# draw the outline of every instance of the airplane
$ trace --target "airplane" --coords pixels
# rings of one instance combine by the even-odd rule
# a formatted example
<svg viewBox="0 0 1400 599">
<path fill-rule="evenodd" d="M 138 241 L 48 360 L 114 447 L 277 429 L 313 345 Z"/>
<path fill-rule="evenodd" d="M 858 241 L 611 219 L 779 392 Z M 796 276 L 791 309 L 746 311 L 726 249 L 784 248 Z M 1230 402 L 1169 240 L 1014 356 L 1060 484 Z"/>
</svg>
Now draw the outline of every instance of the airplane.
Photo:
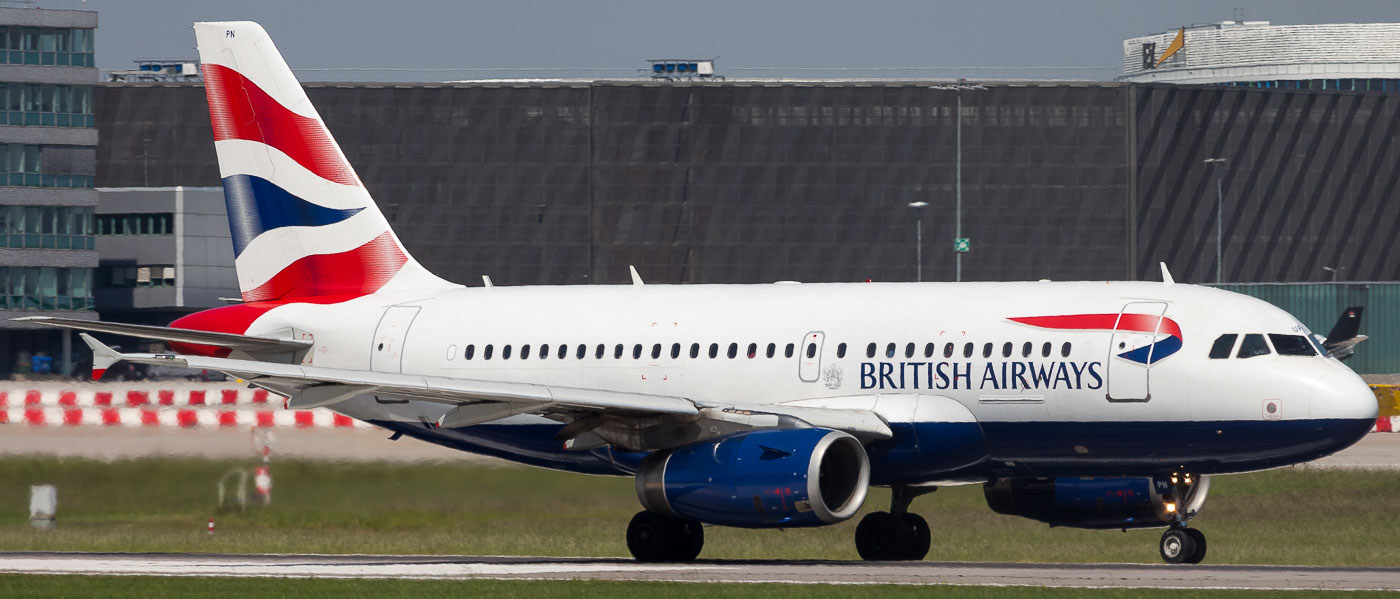
<svg viewBox="0 0 1400 599">
<path fill-rule="evenodd" d="M 195 24 L 243 302 L 187 315 L 164 327 L 39 318 L 40 324 L 168 341 L 169 353 L 120 353 L 81 333 L 94 352 L 94 376 L 118 361 L 220 371 L 285 397 L 287 409 L 325 408 L 425 442 L 563 471 L 634 477 L 641 507 L 625 531 L 629 551 L 639 561 L 692 561 L 702 552 L 705 525 L 762 529 L 825 526 L 849 520 L 862 508 L 872 487 L 890 489 L 889 509 L 867 513 L 855 528 L 855 549 L 866 560 L 919 560 L 927 556 L 933 531 L 910 507 L 914 499 L 946 485 L 979 484 L 991 510 L 1060 526 L 1100 529 L 1165 528 L 1158 551 L 1167 563 L 1198 563 L 1206 556 L 1206 536 L 1188 523 L 1202 510 L 1213 476 L 1283 467 L 1332 454 L 1361 440 L 1375 423 L 1377 402 L 1357 374 L 1323 352 L 1305 326 L 1283 310 L 1241 294 L 1175 282 L 1163 266 L 1164 281 L 654 285 L 634 273 L 631 285 L 465 287 L 435 277 L 409 254 L 352 168 L 264 29 L 254 22 L 203 22 Z"/>
<path fill-rule="evenodd" d="M 1364 310 L 1364 306 L 1352 306 L 1345 309 L 1334 326 L 1328 334 L 1321 342 L 1331 356 L 1343 361 L 1351 358 L 1354 354 L 1356 345 L 1366 340 L 1368 336 L 1358 334 L 1361 320 Z"/>
</svg>

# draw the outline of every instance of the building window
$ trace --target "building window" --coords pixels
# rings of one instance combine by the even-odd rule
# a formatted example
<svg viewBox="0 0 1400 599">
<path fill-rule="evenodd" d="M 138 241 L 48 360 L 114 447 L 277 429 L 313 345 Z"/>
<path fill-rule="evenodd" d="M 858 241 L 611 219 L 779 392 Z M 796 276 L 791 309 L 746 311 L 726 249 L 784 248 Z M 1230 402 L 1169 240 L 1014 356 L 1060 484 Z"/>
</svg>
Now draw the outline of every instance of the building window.
<svg viewBox="0 0 1400 599">
<path fill-rule="evenodd" d="M 103 236 L 159 236 L 172 235 L 174 231 L 173 222 L 175 216 L 171 213 L 142 213 L 140 214 L 102 214 L 96 215 L 96 235 Z"/>
<path fill-rule="evenodd" d="M 101 265 L 98 269 L 99 273 L 98 284 L 101 288 L 128 288 L 171 287 L 175 286 L 175 267 L 171 265 Z"/>
<path fill-rule="evenodd" d="M 0 206 L 0 247 L 54 249 L 94 249 L 93 226 L 93 207 L 43 206 Z"/>
<path fill-rule="evenodd" d="M 26 267 L 0 267 L 0 287 L 3 291 L 3 309 L 41 310 L 89 310 L 93 308 L 92 291 L 93 268 Z"/>
<path fill-rule="evenodd" d="M 93 110 L 93 86 L 48 85 L 21 83 L 0 83 L 0 125 L 66 127 L 95 127 L 95 118 Z"/>
<path fill-rule="evenodd" d="M 94 30 L 82 28 L 51 28 L 8 26 L 0 28 L 0 64 L 94 67 Z"/>
<path fill-rule="evenodd" d="M 65 188 L 92 188 L 94 181 L 94 175 L 57 172 L 77 161 L 77 153 L 87 154 L 86 158 L 95 158 L 95 149 L 72 146 L 57 146 L 9 143 L 0 145 L 0 185 L 11 186 Z M 50 155 L 50 167 L 45 169 L 46 155 Z"/>
</svg>

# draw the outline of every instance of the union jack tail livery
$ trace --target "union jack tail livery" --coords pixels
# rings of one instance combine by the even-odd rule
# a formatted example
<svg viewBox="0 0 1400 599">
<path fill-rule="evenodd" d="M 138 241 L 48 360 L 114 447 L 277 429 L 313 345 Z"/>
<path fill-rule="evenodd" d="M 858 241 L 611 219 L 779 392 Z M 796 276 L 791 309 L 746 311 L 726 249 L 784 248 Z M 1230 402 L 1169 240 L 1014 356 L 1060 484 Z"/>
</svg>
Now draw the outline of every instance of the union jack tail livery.
<svg viewBox="0 0 1400 599">
<path fill-rule="evenodd" d="M 386 288 L 441 288 L 451 285 L 426 271 L 408 254 L 356 174 L 263 27 L 253 22 L 195 23 L 218 160 L 223 183 L 241 293 L 245 302 L 307 300 L 322 302 L 361 296 Z"/>
</svg>

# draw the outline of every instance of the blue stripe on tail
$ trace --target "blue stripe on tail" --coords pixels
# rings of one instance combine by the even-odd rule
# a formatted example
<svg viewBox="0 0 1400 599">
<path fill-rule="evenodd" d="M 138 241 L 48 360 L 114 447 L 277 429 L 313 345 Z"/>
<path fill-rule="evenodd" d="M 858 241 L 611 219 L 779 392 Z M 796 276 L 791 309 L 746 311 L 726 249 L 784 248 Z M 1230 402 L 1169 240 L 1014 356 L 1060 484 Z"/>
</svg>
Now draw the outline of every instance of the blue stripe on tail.
<svg viewBox="0 0 1400 599">
<path fill-rule="evenodd" d="M 291 194 L 274 184 L 260 177 L 239 174 L 223 178 L 223 185 L 231 234 L 236 258 L 253 239 L 267 231 L 283 227 L 299 226 L 304 227 L 322 226 L 342 222 L 360 211 L 364 208 L 334 209 L 318 205 Z"/>
</svg>

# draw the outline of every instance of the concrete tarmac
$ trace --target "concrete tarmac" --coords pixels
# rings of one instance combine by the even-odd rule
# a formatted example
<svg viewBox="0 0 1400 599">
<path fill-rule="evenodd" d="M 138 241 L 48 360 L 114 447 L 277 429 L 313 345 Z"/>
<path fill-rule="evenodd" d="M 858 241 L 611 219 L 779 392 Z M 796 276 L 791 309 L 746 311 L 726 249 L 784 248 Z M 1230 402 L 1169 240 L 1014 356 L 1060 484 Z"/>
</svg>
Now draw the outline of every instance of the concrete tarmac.
<svg viewBox="0 0 1400 599">
<path fill-rule="evenodd" d="M 163 576 L 409 579 L 509 579 L 600 580 L 820 584 L 884 584 L 1069 587 L 1074 588 L 1164 588 L 1310 590 L 1400 590 L 1400 568 L 1225 565 L 1174 566 L 1163 564 L 1041 564 L 942 562 L 742 561 L 704 560 L 688 564 L 643 564 L 620 558 L 569 558 L 440 556 L 144 554 L 16 552 L 0 554 L 0 572 L 60 575 L 140 575 Z"/>
</svg>

